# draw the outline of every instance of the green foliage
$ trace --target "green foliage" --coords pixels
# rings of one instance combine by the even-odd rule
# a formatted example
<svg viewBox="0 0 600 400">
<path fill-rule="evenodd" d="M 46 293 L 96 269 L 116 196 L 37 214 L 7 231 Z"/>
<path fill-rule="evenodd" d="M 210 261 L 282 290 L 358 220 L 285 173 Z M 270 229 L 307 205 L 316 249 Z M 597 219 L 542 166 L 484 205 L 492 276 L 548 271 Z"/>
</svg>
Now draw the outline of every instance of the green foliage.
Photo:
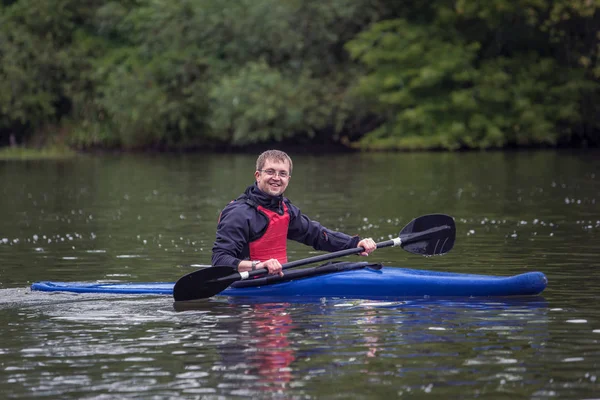
<svg viewBox="0 0 600 400">
<path fill-rule="evenodd" d="M 172 146 L 177 144 L 188 145 L 194 144 L 194 131 L 202 127 L 203 110 L 206 106 L 206 90 L 202 80 L 189 79 L 189 69 L 198 66 L 188 67 L 188 60 L 181 60 L 178 54 L 169 53 L 147 60 L 139 56 L 132 50 L 127 58 L 114 64 L 96 79 L 102 82 L 98 89 L 95 103 L 101 111 L 106 113 L 111 131 L 118 136 L 121 144 L 126 147 L 155 146 L 159 145 Z"/>
<path fill-rule="evenodd" d="M 153 16 L 157 10 L 150 12 L 142 7 L 129 10 L 120 4 L 110 3 L 98 10 L 95 24 L 102 33 L 101 37 L 86 37 L 77 43 L 90 43 L 77 47 L 77 54 L 85 54 L 95 50 L 85 80 L 77 85 L 84 90 L 73 90 L 74 108 L 77 119 L 82 120 L 81 126 L 73 136 L 71 142 L 78 147 L 100 146 L 132 148 L 155 147 L 163 148 L 197 146 L 207 142 L 205 125 L 207 90 L 206 63 L 195 46 L 185 47 L 187 43 L 173 41 L 178 34 L 167 34 L 163 46 L 157 46 L 161 41 L 161 32 L 181 29 L 176 18 L 167 28 L 163 22 L 153 26 L 142 16 L 148 14 Z M 161 17 L 169 19 L 168 9 L 162 10 Z M 159 2 L 150 2 L 151 5 L 170 5 Z M 162 26 L 163 30 L 157 33 L 157 26 Z M 115 42 L 128 44 L 118 46 Z M 140 42 L 149 39 L 150 43 Z"/>
<path fill-rule="evenodd" d="M 440 6 L 434 20 L 424 24 L 416 24 L 403 19 L 386 20 L 375 24 L 346 45 L 351 55 L 367 67 L 368 72 L 352 90 L 355 95 L 372 100 L 371 111 L 385 116 L 385 123 L 362 139 L 358 147 L 375 149 L 388 148 L 486 148 L 513 145 L 556 144 L 578 134 L 572 128 L 599 121 L 585 118 L 581 100 L 598 95 L 598 83 L 584 69 L 561 63 L 559 58 L 545 55 L 557 51 L 547 38 L 543 49 L 537 47 L 545 34 L 539 29 L 531 29 L 528 24 L 539 23 L 527 18 L 512 34 L 530 39 L 519 44 L 508 30 L 503 31 L 508 37 L 492 42 L 486 38 L 510 16 L 518 18 L 523 10 L 520 5 L 505 1 L 494 1 L 489 5 L 464 1 L 456 3 L 456 12 Z M 480 26 L 475 36 L 466 26 Z"/>
<path fill-rule="evenodd" d="M 233 2 L 224 7 L 222 2 L 214 0 L 187 1 L 179 2 L 148 1 L 128 14 L 115 26 L 118 34 L 129 38 L 132 47 L 127 50 L 128 60 L 104 61 L 102 69 L 105 73 L 97 82 L 97 98 L 95 102 L 111 122 L 110 130 L 118 134 L 124 146 L 147 146 L 162 142 L 169 146 L 211 143 L 240 145 L 294 137 L 314 137 L 317 131 L 328 130 L 336 134 L 344 124 L 351 107 L 339 99 L 339 94 L 347 84 L 343 80 L 351 75 L 351 68 L 334 68 L 342 61 L 330 51 L 356 28 L 355 21 L 361 2 L 334 0 L 330 4 L 314 1 L 298 1 L 284 2 L 269 0 Z"/>
<path fill-rule="evenodd" d="M 273 140 L 278 141 L 298 135 L 314 136 L 316 130 L 324 128 L 329 122 L 327 114 L 323 112 L 322 102 L 324 94 L 319 86 L 320 82 L 305 75 L 284 74 L 279 70 L 271 68 L 264 62 L 250 63 L 231 76 L 225 76 L 211 89 L 210 96 L 212 110 L 210 123 L 213 131 L 226 133 L 225 140 L 234 145 L 242 145 Z"/>
<path fill-rule="evenodd" d="M 0 129 L 21 125 L 29 125 L 37 128 L 55 115 L 55 104 L 58 98 L 56 79 L 60 74 L 53 47 L 51 42 L 44 43 L 19 25 L 0 17 L 0 54 L 2 62 L 0 64 Z"/>
<path fill-rule="evenodd" d="M 45 132 L 44 125 L 53 124 L 69 112 L 69 100 L 64 90 L 64 85 L 70 76 L 78 72 L 70 68 L 74 60 L 69 57 L 69 47 L 72 42 L 72 34 L 78 27 L 85 28 L 84 21 L 94 9 L 96 2 L 90 1 L 84 5 L 79 1 L 73 0 L 40 1 L 28 0 L 14 1 L 0 13 L 0 130 L 9 131 L 23 138 L 34 131 Z"/>
<path fill-rule="evenodd" d="M 182 0 L 178 1 L 154 0 L 5 0 L 0 3 L 0 146 L 15 137 L 19 143 L 37 136 L 58 134 L 74 147 L 177 148 L 224 145 L 238 146 L 275 141 L 343 143 L 359 140 L 357 147 L 379 149 L 475 148 L 579 142 L 598 143 L 600 127 L 600 38 L 598 34 L 600 0 L 491 0 L 487 2 L 436 0 L 432 2 L 367 0 Z"/>
</svg>

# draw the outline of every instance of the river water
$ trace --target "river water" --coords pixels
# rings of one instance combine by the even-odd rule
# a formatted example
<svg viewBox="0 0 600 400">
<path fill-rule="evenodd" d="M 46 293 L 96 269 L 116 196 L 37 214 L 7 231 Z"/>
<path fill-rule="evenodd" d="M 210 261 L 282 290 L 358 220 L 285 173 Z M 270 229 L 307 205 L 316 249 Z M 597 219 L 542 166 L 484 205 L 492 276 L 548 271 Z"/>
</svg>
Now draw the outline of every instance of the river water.
<svg viewBox="0 0 600 400">
<path fill-rule="evenodd" d="M 0 390 L 5 398 L 110 399 L 232 398 L 237 397 L 301 399 L 332 398 L 372 399 L 387 398 L 598 398 L 600 362 L 600 313 L 597 304 L 600 293 L 600 165 L 597 151 L 531 152 L 293 155 L 295 166 L 287 194 L 304 212 L 330 228 L 383 240 L 393 237 L 413 218 L 428 213 L 446 213 L 456 218 L 457 238 L 453 250 L 443 257 L 423 258 L 395 248 L 380 249 L 368 258 L 391 266 L 496 275 L 543 271 L 550 283 L 543 295 L 525 298 L 397 299 L 393 301 L 326 299 L 317 302 L 261 303 L 216 296 L 187 311 L 176 311 L 169 296 L 129 296 L 32 292 L 29 284 L 39 280 L 125 282 L 172 281 L 200 266 L 208 265 L 219 210 L 252 183 L 255 155 L 218 154 L 81 156 L 61 161 L 0 161 Z M 308 257 L 319 253 L 300 244 L 289 244 L 290 260 Z"/>
</svg>

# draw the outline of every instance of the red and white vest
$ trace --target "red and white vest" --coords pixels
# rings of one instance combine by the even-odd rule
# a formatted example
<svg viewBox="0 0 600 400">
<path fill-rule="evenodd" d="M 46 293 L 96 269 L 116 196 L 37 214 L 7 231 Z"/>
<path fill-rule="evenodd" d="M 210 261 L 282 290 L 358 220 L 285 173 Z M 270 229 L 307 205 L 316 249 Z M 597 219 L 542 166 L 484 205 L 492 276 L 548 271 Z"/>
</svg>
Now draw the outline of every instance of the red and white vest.
<svg viewBox="0 0 600 400">
<path fill-rule="evenodd" d="M 277 212 L 269 210 L 259 205 L 257 209 L 269 218 L 269 222 L 265 232 L 260 238 L 249 243 L 250 260 L 265 261 L 272 258 L 276 259 L 282 264 L 287 263 L 287 236 L 290 219 L 287 206 L 284 201 L 283 206 L 283 215 L 278 214 Z"/>
</svg>

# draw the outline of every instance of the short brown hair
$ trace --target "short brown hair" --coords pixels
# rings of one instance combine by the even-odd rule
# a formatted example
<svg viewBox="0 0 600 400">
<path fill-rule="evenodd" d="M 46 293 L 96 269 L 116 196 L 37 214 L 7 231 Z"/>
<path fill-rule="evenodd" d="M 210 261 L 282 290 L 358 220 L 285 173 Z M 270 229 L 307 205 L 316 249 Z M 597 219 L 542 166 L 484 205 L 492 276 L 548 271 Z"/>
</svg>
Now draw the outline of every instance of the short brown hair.
<svg viewBox="0 0 600 400">
<path fill-rule="evenodd" d="M 267 160 L 272 160 L 282 162 L 288 161 L 290 168 L 289 173 L 291 177 L 293 165 L 291 158 L 284 152 L 279 150 L 268 150 L 260 154 L 256 162 L 256 170 L 262 170 Z"/>
</svg>

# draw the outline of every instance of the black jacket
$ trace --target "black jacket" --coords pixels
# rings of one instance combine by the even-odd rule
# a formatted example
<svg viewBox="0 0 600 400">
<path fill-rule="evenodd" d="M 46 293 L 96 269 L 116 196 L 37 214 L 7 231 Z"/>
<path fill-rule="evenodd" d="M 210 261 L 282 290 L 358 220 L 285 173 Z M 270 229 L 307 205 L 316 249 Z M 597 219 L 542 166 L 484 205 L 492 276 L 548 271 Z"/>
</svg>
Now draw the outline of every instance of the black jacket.
<svg viewBox="0 0 600 400">
<path fill-rule="evenodd" d="M 288 233 L 288 239 L 297 241 L 313 247 L 314 249 L 332 252 L 356 247 L 361 238 L 356 236 L 352 237 L 343 233 L 330 230 L 324 227 L 320 223 L 311 220 L 286 198 L 282 196 L 273 196 L 263 193 L 255 184 L 248 187 L 240 197 L 226 206 L 221 213 L 217 227 L 216 240 L 212 249 L 212 265 L 237 267 L 240 261 L 249 257 L 249 243 L 261 237 L 264 233 L 268 225 L 268 218 L 255 207 L 259 205 L 282 214 L 284 201 L 287 206 L 290 217 Z"/>
</svg>

